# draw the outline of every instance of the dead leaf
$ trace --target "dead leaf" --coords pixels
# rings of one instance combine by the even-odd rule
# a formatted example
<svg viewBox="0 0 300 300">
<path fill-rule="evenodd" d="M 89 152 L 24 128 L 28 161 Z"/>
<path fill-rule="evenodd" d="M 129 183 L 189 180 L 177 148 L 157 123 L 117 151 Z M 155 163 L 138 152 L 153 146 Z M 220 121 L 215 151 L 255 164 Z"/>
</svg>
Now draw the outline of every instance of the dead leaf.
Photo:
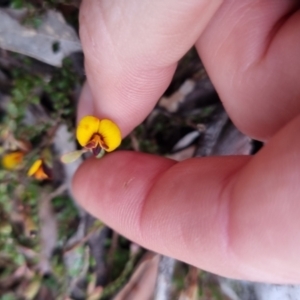
<svg viewBox="0 0 300 300">
<path fill-rule="evenodd" d="M 194 145 L 193 145 L 189 147 L 177 152 L 173 154 L 168 155 L 165 157 L 178 161 L 182 161 L 190 158 L 193 157 L 196 150 L 196 146 Z"/>
<path fill-rule="evenodd" d="M 23 54 L 57 67 L 62 66 L 62 60 L 71 53 L 80 51 L 82 50 L 80 42 L 74 29 L 68 25 L 60 13 L 50 10 L 42 17 L 41 24 L 37 29 L 31 28 L 21 25 L 17 19 L 13 18 L 11 12 L 9 14 L 5 9 L 0 9 L 0 47 L 4 49 Z"/>
<path fill-rule="evenodd" d="M 36 277 L 28 284 L 23 293 L 23 295 L 26 300 L 30 300 L 34 299 L 38 292 L 41 286 L 41 279 L 40 277 Z"/>
<path fill-rule="evenodd" d="M 200 132 L 196 130 L 191 132 L 190 132 L 184 136 L 177 142 L 173 148 L 173 152 L 178 151 L 187 147 L 193 143 L 200 135 Z"/>
<path fill-rule="evenodd" d="M 176 92 L 169 97 L 162 97 L 159 102 L 159 106 L 164 108 L 170 112 L 176 112 L 178 108 L 180 103 L 184 100 L 187 95 L 192 92 L 195 86 L 195 82 L 191 80 L 186 80 Z"/>
<path fill-rule="evenodd" d="M 253 147 L 250 138 L 239 131 L 234 125 L 231 121 L 228 121 L 226 125 L 222 131 L 219 137 L 218 141 L 214 147 L 211 155 L 249 155 L 251 152 Z"/>
<path fill-rule="evenodd" d="M 199 147 L 197 150 L 197 155 L 195 156 L 208 156 L 212 155 L 212 152 L 215 146 L 216 145 L 224 127 L 228 121 L 229 119 L 227 114 L 222 107 L 218 107 L 215 111 L 210 121 L 206 125 L 205 123 L 206 128 L 205 132 L 201 135 L 199 143 Z"/>
<path fill-rule="evenodd" d="M 197 156 L 225 155 L 249 155 L 251 152 L 253 147 L 251 141 L 251 139 L 243 134 L 237 129 L 229 118 L 223 107 L 218 107 L 215 111 L 213 116 L 209 122 L 205 124 L 206 128 L 205 132 L 201 135 L 199 143 L 199 147 L 197 150 Z"/>
<path fill-rule="evenodd" d="M 160 255 L 147 253 L 146 255 L 148 256 L 137 268 L 131 277 L 129 281 L 115 297 L 114 300 L 149 300 L 152 298 L 154 291 L 157 276 L 160 257 Z"/>
<path fill-rule="evenodd" d="M 100 287 L 96 287 L 89 295 L 87 299 L 88 300 L 96 300 L 100 299 L 101 296 L 103 292 L 103 287 L 99 286 Z"/>
</svg>

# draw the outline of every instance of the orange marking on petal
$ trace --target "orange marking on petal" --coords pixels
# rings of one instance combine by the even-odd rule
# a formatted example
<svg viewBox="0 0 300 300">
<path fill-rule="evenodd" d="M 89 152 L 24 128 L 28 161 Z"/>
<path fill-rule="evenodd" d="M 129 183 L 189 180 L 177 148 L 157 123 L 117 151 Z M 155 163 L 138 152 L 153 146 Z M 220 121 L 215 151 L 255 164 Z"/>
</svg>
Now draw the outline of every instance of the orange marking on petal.
<svg viewBox="0 0 300 300">
<path fill-rule="evenodd" d="M 36 178 L 38 180 L 50 179 L 51 177 L 51 171 L 41 159 L 40 159 L 36 161 L 35 161 L 29 170 L 27 174 L 28 176 Z"/>
<path fill-rule="evenodd" d="M 38 180 L 50 179 L 49 178 L 49 177 L 44 170 L 43 167 L 40 167 L 33 176 Z"/>
<path fill-rule="evenodd" d="M 104 150 L 108 150 L 109 148 L 102 139 L 100 142 L 100 147 L 104 149 Z"/>
</svg>

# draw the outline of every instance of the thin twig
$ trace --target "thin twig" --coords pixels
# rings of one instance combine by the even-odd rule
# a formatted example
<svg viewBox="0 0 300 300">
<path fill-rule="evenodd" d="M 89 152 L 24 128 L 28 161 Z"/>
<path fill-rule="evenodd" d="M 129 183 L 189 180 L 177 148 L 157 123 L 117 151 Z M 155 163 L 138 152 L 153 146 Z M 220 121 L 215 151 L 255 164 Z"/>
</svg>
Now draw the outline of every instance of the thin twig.
<svg viewBox="0 0 300 300">
<path fill-rule="evenodd" d="M 42 199 L 44 200 L 42 201 L 49 202 L 56 197 L 62 194 L 67 191 L 68 187 L 69 186 L 65 183 L 62 184 L 52 192 L 47 195 Z"/>
<path fill-rule="evenodd" d="M 134 133 L 133 131 L 129 136 L 131 141 L 131 145 L 134 151 L 135 150 L 137 152 L 141 151 L 140 150 L 139 142 L 135 134 Z"/>
<path fill-rule="evenodd" d="M 109 280 L 112 272 L 114 256 L 115 253 L 118 245 L 118 241 L 119 235 L 116 231 L 113 231 L 112 238 L 112 242 L 110 248 L 108 252 L 107 267 Z"/>
<path fill-rule="evenodd" d="M 87 242 L 92 235 L 99 230 L 101 230 L 104 226 L 104 224 L 102 222 L 101 224 L 94 227 L 79 241 L 76 242 L 70 245 L 63 250 L 63 253 L 66 254 L 71 251 Z"/>
</svg>

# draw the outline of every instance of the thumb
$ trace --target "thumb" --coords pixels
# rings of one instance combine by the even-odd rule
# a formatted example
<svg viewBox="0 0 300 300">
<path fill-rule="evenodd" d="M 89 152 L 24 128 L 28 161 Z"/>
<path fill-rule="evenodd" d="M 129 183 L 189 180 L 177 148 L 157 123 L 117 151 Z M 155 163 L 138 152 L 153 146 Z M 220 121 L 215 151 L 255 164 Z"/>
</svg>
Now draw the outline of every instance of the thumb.
<svg viewBox="0 0 300 300">
<path fill-rule="evenodd" d="M 190 0 L 186 1 L 174 0 L 159 1 L 147 0 L 143 1 L 135 0 L 122 1 L 106 0 L 99 1 L 93 0 L 84 0 L 80 12 L 80 35 L 85 56 L 85 66 L 89 87 L 84 88 L 80 102 L 78 115 L 91 114 L 112 119 L 119 125 L 124 136 L 136 126 L 142 122 L 155 105 L 158 99 L 165 90 L 170 82 L 176 68 L 177 62 L 194 44 L 205 27 L 222 2 L 221 0 Z"/>
</svg>

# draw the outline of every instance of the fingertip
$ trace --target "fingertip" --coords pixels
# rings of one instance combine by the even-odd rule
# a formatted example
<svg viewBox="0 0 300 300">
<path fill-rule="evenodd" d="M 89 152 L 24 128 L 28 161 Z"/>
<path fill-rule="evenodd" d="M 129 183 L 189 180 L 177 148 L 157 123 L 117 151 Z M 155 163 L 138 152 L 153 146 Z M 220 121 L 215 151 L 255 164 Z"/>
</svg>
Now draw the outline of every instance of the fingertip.
<svg viewBox="0 0 300 300">
<path fill-rule="evenodd" d="M 88 80 L 94 99 L 95 115 L 113 120 L 121 129 L 123 136 L 127 134 L 147 117 L 169 85 L 176 69 L 177 63 L 181 58 L 193 45 L 206 26 L 212 16 L 221 4 L 222 0 L 212 1 L 206 0 L 200 2 L 196 0 L 188 1 L 140 1 L 132 0 L 122 3 L 118 1 L 91 1 L 85 0 L 82 4 L 80 12 L 80 36 L 85 56 L 85 68 Z"/>
<path fill-rule="evenodd" d="M 90 87 L 87 81 L 85 84 L 83 85 L 79 99 L 77 110 L 77 124 L 84 116 L 89 115 L 96 115 L 94 104 L 94 101 Z"/>
</svg>

